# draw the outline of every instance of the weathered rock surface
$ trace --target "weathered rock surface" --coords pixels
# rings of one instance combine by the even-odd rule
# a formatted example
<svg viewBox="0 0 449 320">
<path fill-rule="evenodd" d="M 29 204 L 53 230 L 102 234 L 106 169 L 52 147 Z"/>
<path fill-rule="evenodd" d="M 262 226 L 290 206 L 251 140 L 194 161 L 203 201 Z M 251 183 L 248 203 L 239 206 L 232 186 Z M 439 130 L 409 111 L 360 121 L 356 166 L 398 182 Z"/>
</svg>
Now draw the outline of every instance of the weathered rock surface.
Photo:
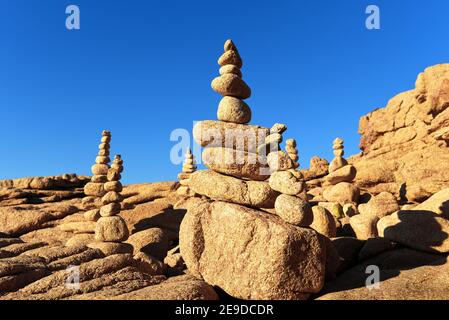
<svg viewBox="0 0 449 320">
<path fill-rule="evenodd" d="M 293 196 L 285 194 L 281 194 L 276 198 L 275 205 L 276 214 L 280 217 L 285 221 L 293 225 L 298 226 L 307 227 L 312 223 L 313 219 L 313 215 L 312 210 L 308 202 L 298 197 Z"/>
<path fill-rule="evenodd" d="M 202 170 L 194 173 L 190 176 L 189 187 L 195 192 L 199 194 L 204 195 L 214 200 L 218 200 L 256 207 L 263 208 L 273 208 L 275 200 L 279 193 L 271 189 L 268 182 L 256 181 L 245 181 L 229 176 L 223 175 L 213 171 L 208 170 L 206 171 Z"/>
<path fill-rule="evenodd" d="M 354 267 L 340 275 L 336 280 L 327 284 L 318 298 L 320 300 L 445 300 L 449 299 L 449 264 L 446 257 L 419 252 L 407 249 L 399 249 L 385 252 L 373 258 L 367 260 L 363 263 Z M 367 288 L 365 284 L 369 275 L 365 272 L 370 265 L 378 266 L 380 270 L 380 282 L 378 288 Z"/>
<path fill-rule="evenodd" d="M 318 232 L 323 235 L 329 238 L 333 238 L 336 237 L 336 225 L 335 220 L 331 213 L 323 207 L 319 206 L 312 207 L 313 217 L 312 224 L 311 222 L 310 227 Z"/>
<path fill-rule="evenodd" d="M 269 178 L 270 172 L 268 165 L 256 154 L 243 151 L 217 147 L 212 148 L 207 148 L 203 151 L 202 156 L 203 164 L 212 170 L 239 178 L 246 178 L 251 180 L 262 181 Z"/>
<path fill-rule="evenodd" d="M 266 138 L 269 134 L 269 129 L 264 127 L 253 125 L 248 125 L 210 120 L 205 120 L 196 123 L 193 129 L 193 137 L 198 144 L 204 147 L 222 147 L 230 149 L 240 150 L 249 152 L 256 153 L 258 146 L 264 143 Z"/>
<path fill-rule="evenodd" d="M 336 202 L 344 204 L 344 203 L 357 202 L 359 197 L 359 189 L 352 184 L 347 182 L 341 182 L 337 184 L 329 187 L 323 191 L 323 197 L 329 202 Z"/>
<path fill-rule="evenodd" d="M 394 213 L 379 220 L 377 224 L 377 228 L 380 236 L 417 250 L 421 250 L 429 252 L 437 252 L 444 253 L 449 252 L 449 220 L 444 218 L 440 215 L 434 213 L 430 211 L 420 210 L 403 210 Z"/>
<path fill-rule="evenodd" d="M 205 279 L 207 283 L 218 286 L 234 297 L 249 299 L 305 299 L 312 293 L 318 292 L 322 287 L 324 280 L 325 249 L 319 236 L 314 230 L 295 227 L 284 222 L 276 216 L 233 204 L 222 202 L 204 202 L 194 208 L 190 208 L 182 223 L 180 233 L 180 243 L 181 253 L 190 272 Z"/>
<path fill-rule="evenodd" d="M 383 191 L 391 192 L 397 196 L 401 194 L 410 201 L 421 201 L 442 189 L 449 187 L 449 136 L 448 132 L 449 116 L 449 64 L 440 64 L 428 68 L 418 76 L 415 89 L 401 93 L 390 100 L 385 108 L 378 109 L 361 118 L 359 126 L 359 132 L 362 136 L 360 146 L 363 154 L 354 157 L 350 160 L 357 169 L 356 181 L 359 187 L 366 189 L 372 193 L 379 193 Z"/>
<path fill-rule="evenodd" d="M 361 215 L 373 215 L 381 218 L 394 212 L 399 210 L 399 205 L 395 197 L 390 193 L 386 192 L 382 192 L 377 195 L 372 197 L 366 204 L 359 204 L 358 209 Z"/>
</svg>

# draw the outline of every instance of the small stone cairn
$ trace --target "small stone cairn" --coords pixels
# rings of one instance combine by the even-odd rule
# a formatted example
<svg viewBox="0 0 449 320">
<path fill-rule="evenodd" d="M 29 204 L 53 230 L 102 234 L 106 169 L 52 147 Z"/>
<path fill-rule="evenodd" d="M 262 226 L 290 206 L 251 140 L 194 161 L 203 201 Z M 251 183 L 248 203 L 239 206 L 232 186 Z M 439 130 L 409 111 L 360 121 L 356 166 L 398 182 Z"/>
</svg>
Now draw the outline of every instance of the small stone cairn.
<svg viewBox="0 0 449 320">
<path fill-rule="evenodd" d="M 93 175 L 90 182 L 85 185 L 84 192 L 86 196 L 83 200 L 83 203 L 86 208 L 91 210 L 86 211 L 84 215 L 87 221 L 97 221 L 100 217 L 100 212 L 99 208 L 100 204 L 100 200 L 105 194 L 104 184 L 108 181 L 107 176 L 109 168 L 110 158 L 109 159 L 110 149 L 111 135 L 110 131 L 104 130 L 102 133 L 101 143 L 99 146 L 99 151 L 94 164 L 91 169 Z"/>
<path fill-rule="evenodd" d="M 197 168 L 195 160 L 193 155 L 190 149 L 186 150 L 185 158 L 182 169 L 182 172 L 178 174 L 178 178 L 179 180 L 180 186 L 177 190 L 177 194 L 179 195 L 186 196 L 194 196 L 195 194 L 196 193 L 192 192 L 188 186 L 188 184 L 191 174 L 195 172 Z"/>
<path fill-rule="evenodd" d="M 356 168 L 348 163 L 346 159 L 343 158 L 344 152 L 344 141 L 340 138 L 336 138 L 333 143 L 334 156 L 335 156 L 329 166 L 329 174 L 327 175 L 323 184 L 324 191 L 323 192 L 323 196 L 326 201 L 340 204 L 342 207 L 346 204 L 352 204 L 356 205 L 361 191 L 352 183 L 356 176 Z"/>
</svg>

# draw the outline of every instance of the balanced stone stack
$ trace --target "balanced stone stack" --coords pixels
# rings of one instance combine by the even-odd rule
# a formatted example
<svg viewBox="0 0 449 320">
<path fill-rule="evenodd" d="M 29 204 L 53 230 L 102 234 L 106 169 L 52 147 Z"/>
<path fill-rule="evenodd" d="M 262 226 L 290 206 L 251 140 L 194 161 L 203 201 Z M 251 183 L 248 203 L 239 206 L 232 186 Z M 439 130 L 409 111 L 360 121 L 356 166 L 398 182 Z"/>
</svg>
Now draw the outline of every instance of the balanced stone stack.
<svg viewBox="0 0 449 320">
<path fill-rule="evenodd" d="M 128 239 L 129 233 L 126 223 L 123 218 L 119 216 L 121 209 L 121 205 L 122 197 L 120 193 L 123 187 L 120 181 L 123 168 L 123 161 L 120 155 L 117 155 L 114 160 L 112 165 L 107 174 L 107 181 L 104 185 L 104 189 L 106 193 L 101 200 L 103 206 L 101 207 L 100 212 L 101 216 L 96 223 L 95 236 L 96 243 L 91 244 L 88 246 L 99 248 L 109 253 L 107 254 L 118 253 L 122 253 L 127 252 L 132 253 L 132 248 L 129 244 L 121 243 Z"/>
<path fill-rule="evenodd" d="M 296 170 L 294 160 L 287 154 L 286 159 L 291 160 L 279 165 L 275 164 L 269 162 L 271 171 L 274 171 L 269 178 L 269 184 L 272 189 L 281 193 L 276 199 L 275 204 L 275 210 L 277 215 L 290 224 L 303 227 L 307 227 L 312 223 L 313 219 L 312 210 L 305 195 L 305 182 L 300 172 Z M 272 153 L 270 153 L 269 158 Z"/>
<path fill-rule="evenodd" d="M 329 167 L 329 174 L 326 176 L 325 181 L 323 196 L 327 201 L 340 203 L 342 205 L 350 203 L 356 204 L 360 195 L 360 191 L 352 182 L 356 176 L 356 168 L 348 163 L 343 157 L 344 153 L 343 141 L 340 137 L 333 141 L 334 157 Z"/>
<path fill-rule="evenodd" d="M 110 158 L 109 159 L 111 137 L 111 133 L 105 129 L 102 133 L 101 143 L 99 146 L 99 151 L 97 156 L 95 165 L 92 166 L 91 170 L 93 174 L 90 182 L 85 185 L 84 192 L 87 197 L 82 200 L 85 207 L 92 210 L 86 211 L 84 215 L 86 220 L 91 221 L 96 221 L 100 218 L 99 201 L 105 194 L 104 185 L 107 181 L 107 174 L 108 174 Z"/>
<path fill-rule="evenodd" d="M 293 168 L 296 169 L 299 167 L 299 161 L 298 163 L 299 156 L 298 158 L 297 144 L 295 139 L 287 139 L 286 142 L 286 151 L 290 157 L 293 163 Z"/>
<path fill-rule="evenodd" d="M 190 273 L 223 290 L 232 296 L 244 299 L 305 299 L 322 289 L 324 281 L 326 254 L 326 247 L 322 236 L 312 229 L 302 227 L 310 224 L 310 206 L 297 196 L 305 188 L 300 173 L 294 170 L 293 162 L 287 153 L 278 149 L 282 139 L 282 134 L 286 129 L 286 125 L 276 124 L 271 129 L 246 123 L 251 120 L 251 110 L 242 100 L 250 96 L 251 91 L 241 78 L 242 60 L 233 42 L 229 40 L 225 44 L 225 53 L 219 58 L 220 76 L 212 81 L 212 88 L 223 96 L 217 111 L 219 121 L 201 121 L 194 127 L 193 134 L 195 141 L 203 147 L 202 161 L 209 170 L 200 170 L 189 174 L 188 187 L 204 198 L 192 197 L 182 201 L 187 211 L 180 228 L 180 252 Z M 271 213 L 277 202 L 276 214 Z"/>
<path fill-rule="evenodd" d="M 196 193 L 192 192 L 188 185 L 188 183 L 190 179 L 191 174 L 195 172 L 197 168 L 194 156 L 189 148 L 186 151 L 185 158 L 182 169 L 182 172 L 178 174 L 178 176 L 179 182 L 181 186 L 177 189 L 177 194 L 185 196 L 194 196 L 195 194 Z"/>
<path fill-rule="evenodd" d="M 219 122 L 211 120 L 198 122 L 193 129 L 194 140 L 203 147 L 206 147 L 202 154 L 202 161 L 209 168 L 217 172 L 239 178 L 260 181 L 266 180 L 269 175 L 268 166 L 264 155 L 258 155 L 258 146 L 265 142 L 265 138 L 270 134 L 270 129 L 247 124 L 251 119 L 251 109 L 243 100 L 249 98 L 252 91 L 242 79 L 242 74 L 240 70 L 243 64 L 242 60 L 238 51 L 232 40 L 227 40 L 224 46 L 224 52 L 218 61 L 220 68 L 220 76 L 214 79 L 211 84 L 212 88 L 224 97 L 219 104 L 217 114 Z"/>
</svg>

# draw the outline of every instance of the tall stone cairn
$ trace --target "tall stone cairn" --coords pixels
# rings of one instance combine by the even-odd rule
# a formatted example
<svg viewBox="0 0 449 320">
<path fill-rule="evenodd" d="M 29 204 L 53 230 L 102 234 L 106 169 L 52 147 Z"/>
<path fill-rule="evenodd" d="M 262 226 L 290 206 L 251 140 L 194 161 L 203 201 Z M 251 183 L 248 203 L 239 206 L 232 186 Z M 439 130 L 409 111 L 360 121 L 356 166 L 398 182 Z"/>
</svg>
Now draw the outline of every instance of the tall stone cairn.
<svg viewBox="0 0 449 320">
<path fill-rule="evenodd" d="M 206 120 L 197 123 L 192 132 L 196 142 L 203 147 L 202 162 L 209 170 L 198 170 L 194 172 L 182 172 L 179 177 L 190 189 L 201 197 L 183 199 L 174 207 L 185 208 L 187 212 L 181 224 L 179 241 L 181 254 L 190 273 L 203 279 L 210 284 L 221 288 L 233 297 L 245 299 L 306 299 L 311 293 L 318 292 L 324 284 L 325 249 L 318 233 L 309 228 L 302 228 L 311 224 L 310 205 L 301 197 L 305 186 L 300 173 L 294 169 L 294 163 L 288 154 L 280 149 L 282 134 L 287 128 L 284 124 L 276 124 L 271 128 L 248 124 L 252 113 L 249 107 L 243 100 L 251 96 L 251 90 L 242 79 L 242 60 L 234 43 L 229 39 L 224 46 L 224 54 L 219 58 L 220 76 L 212 81 L 211 87 L 222 96 L 217 113 L 218 120 Z M 193 170 L 194 165 L 190 159 L 182 169 Z"/>
<path fill-rule="evenodd" d="M 178 179 L 181 186 L 177 189 L 177 194 L 187 196 L 194 196 L 195 194 L 188 186 L 191 174 L 195 172 L 197 168 L 194 156 L 189 148 L 186 151 L 185 158 L 182 169 L 182 172 L 178 174 Z"/>
<path fill-rule="evenodd" d="M 91 168 L 92 173 L 93 175 L 90 182 L 85 185 L 84 192 L 86 196 L 83 200 L 83 203 L 87 209 L 92 209 L 85 212 L 84 216 L 87 221 L 97 221 L 100 216 L 99 204 L 101 199 L 105 194 L 104 184 L 108 181 L 107 176 L 109 168 L 110 158 L 109 159 L 110 149 L 111 135 L 110 131 L 104 130 L 103 129 L 101 141 L 95 163 Z"/>
<path fill-rule="evenodd" d="M 119 216 L 121 209 L 121 205 L 122 197 L 120 193 L 122 190 L 122 185 L 120 181 L 121 177 L 121 173 L 123 170 L 123 161 L 118 154 L 115 158 L 111 167 L 108 171 L 107 176 L 108 182 L 104 184 L 105 195 L 101 198 L 102 206 L 99 212 L 101 216 L 97 222 L 95 232 L 95 240 L 101 242 L 105 242 L 120 243 L 128 239 L 129 233 L 127 226 L 123 218 Z"/>
</svg>

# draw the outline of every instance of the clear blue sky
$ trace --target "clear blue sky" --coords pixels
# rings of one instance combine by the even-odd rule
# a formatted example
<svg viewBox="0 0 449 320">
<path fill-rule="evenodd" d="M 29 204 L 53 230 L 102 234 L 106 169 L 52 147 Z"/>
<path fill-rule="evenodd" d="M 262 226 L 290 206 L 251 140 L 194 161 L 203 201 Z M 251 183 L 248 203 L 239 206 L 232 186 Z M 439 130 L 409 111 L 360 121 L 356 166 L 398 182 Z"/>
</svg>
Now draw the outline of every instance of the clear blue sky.
<svg viewBox="0 0 449 320">
<path fill-rule="evenodd" d="M 122 153 L 125 163 L 124 183 L 174 180 L 181 167 L 170 163 L 170 150 L 175 143 L 169 140 L 172 129 L 181 128 L 191 129 L 193 120 L 216 119 L 216 110 L 221 97 L 210 89 L 210 82 L 218 73 L 217 59 L 222 53 L 223 42 L 230 37 L 235 41 L 244 60 L 243 74 L 254 95 L 247 101 L 253 111 L 252 123 L 269 126 L 276 122 L 286 123 L 289 128 L 284 137 L 298 139 L 301 167 L 307 167 L 313 154 L 332 159 L 332 141 L 337 135 L 345 139 L 347 155 L 358 153 L 359 136 L 357 132 L 359 118 L 375 108 L 382 107 L 396 93 L 413 88 L 417 74 L 428 66 L 449 61 L 449 0 L 411 1 L 387 0 L 364 1 L 360 0 L 255 1 L 78 0 L 0 0 L 0 179 L 66 173 L 89 174 L 96 155 L 101 129 L 112 130 L 112 153 Z M 65 7 L 71 4 L 79 5 L 81 12 L 81 31 L 68 31 L 65 27 Z M 381 30 L 366 30 L 365 25 L 365 7 L 370 4 L 378 5 L 381 11 Z"/>
</svg>

